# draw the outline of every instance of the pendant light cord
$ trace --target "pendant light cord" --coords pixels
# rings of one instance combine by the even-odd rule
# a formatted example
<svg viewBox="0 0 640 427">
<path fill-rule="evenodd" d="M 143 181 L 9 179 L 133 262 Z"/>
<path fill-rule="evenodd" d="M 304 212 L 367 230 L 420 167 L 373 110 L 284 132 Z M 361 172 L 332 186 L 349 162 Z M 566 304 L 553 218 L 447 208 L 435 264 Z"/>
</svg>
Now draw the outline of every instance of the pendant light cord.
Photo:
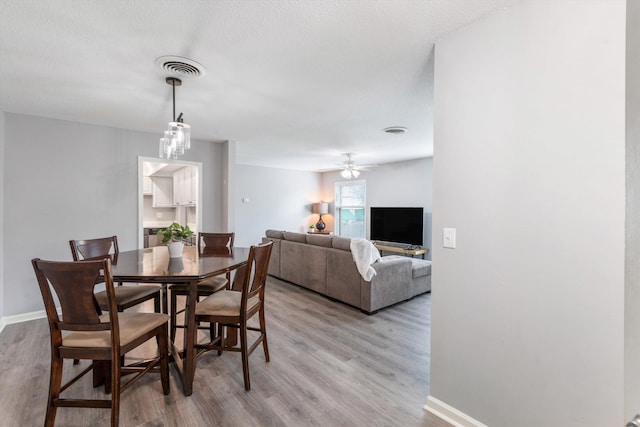
<svg viewBox="0 0 640 427">
<path fill-rule="evenodd" d="M 173 102 L 173 120 L 175 123 L 176 119 L 175 102 L 175 80 L 172 80 L 172 84 Z"/>
</svg>

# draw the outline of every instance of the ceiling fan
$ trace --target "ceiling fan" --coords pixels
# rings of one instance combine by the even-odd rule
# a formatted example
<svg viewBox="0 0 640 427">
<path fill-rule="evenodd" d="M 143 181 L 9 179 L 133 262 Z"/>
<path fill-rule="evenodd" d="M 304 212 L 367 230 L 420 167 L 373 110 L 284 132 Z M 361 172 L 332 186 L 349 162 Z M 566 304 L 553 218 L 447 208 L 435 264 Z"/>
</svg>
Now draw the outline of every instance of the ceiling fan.
<svg viewBox="0 0 640 427">
<path fill-rule="evenodd" d="M 343 178 L 348 179 L 356 178 L 360 175 L 360 171 L 363 170 L 377 167 L 377 165 L 356 165 L 355 161 L 352 160 L 353 153 L 346 153 L 343 155 L 347 156 L 347 160 L 340 164 L 339 165 L 342 169 L 340 173 Z"/>
</svg>

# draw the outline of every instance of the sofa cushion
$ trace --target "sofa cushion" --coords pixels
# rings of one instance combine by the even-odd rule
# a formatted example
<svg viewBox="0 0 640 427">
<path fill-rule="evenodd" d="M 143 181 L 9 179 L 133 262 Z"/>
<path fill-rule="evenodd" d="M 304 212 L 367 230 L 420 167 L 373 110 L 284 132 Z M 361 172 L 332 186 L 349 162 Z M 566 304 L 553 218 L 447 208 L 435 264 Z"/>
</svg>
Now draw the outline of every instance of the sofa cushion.
<svg viewBox="0 0 640 427">
<path fill-rule="evenodd" d="M 281 253 L 280 278 L 297 284 L 320 293 L 325 294 L 326 284 L 327 248 L 285 240 L 281 240 Z"/>
<path fill-rule="evenodd" d="M 351 253 L 343 250 L 332 249 L 325 250 L 327 254 L 326 291 L 326 295 L 337 300 L 359 307 L 361 303 L 361 283 L 362 279 L 353 260 Z"/>
<path fill-rule="evenodd" d="M 275 230 L 266 230 L 265 235 L 266 237 L 278 239 L 283 239 L 283 231 Z"/>
<path fill-rule="evenodd" d="M 307 241 L 307 235 L 302 233 L 290 232 L 284 231 L 283 234 L 285 240 L 294 241 L 292 242 L 306 243 Z"/>
<path fill-rule="evenodd" d="M 412 278 L 416 278 L 431 275 L 431 268 L 432 264 L 431 261 L 419 259 L 412 259 Z"/>
<path fill-rule="evenodd" d="M 349 251 L 351 250 L 350 247 L 351 238 L 337 237 L 333 237 L 332 242 L 332 244 L 333 248 L 338 249 Z"/>
<path fill-rule="evenodd" d="M 331 248 L 332 246 L 332 242 L 333 238 L 331 236 L 325 235 L 313 235 L 309 234 L 306 238 L 307 243 L 312 245 Z"/>
<path fill-rule="evenodd" d="M 280 245 L 282 240 L 277 238 L 269 237 L 262 237 L 262 243 L 273 242 L 269 264 L 268 270 L 268 274 L 278 277 L 281 275 L 280 270 Z"/>
</svg>

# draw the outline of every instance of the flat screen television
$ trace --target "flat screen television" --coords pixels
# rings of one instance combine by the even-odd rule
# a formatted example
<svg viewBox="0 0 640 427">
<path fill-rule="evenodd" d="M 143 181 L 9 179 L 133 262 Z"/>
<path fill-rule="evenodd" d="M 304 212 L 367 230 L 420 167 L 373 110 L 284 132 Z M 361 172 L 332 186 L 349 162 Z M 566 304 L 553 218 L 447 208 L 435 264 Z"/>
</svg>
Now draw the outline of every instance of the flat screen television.
<svg viewBox="0 0 640 427">
<path fill-rule="evenodd" d="M 423 207 L 371 207 L 370 226 L 370 240 L 377 241 L 383 241 L 400 243 L 423 246 Z"/>
</svg>

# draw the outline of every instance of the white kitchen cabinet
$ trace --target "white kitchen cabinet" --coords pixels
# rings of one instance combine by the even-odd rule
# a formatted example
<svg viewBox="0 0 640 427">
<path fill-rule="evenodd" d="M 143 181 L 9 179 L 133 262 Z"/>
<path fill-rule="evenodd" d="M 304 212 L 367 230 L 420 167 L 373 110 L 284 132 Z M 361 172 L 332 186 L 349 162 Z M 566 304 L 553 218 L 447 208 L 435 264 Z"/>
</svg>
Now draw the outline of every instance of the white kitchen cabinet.
<svg viewBox="0 0 640 427">
<path fill-rule="evenodd" d="M 153 187 L 153 192 L 152 207 L 174 207 L 173 198 L 173 182 L 172 178 L 168 177 L 152 177 Z"/>
<path fill-rule="evenodd" d="M 143 179 L 143 195 L 153 195 L 153 182 L 150 176 L 144 176 Z"/>
<path fill-rule="evenodd" d="M 197 179 L 194 178 L 194 174 L 197 178 L 197 171 L 195 167 L 188 166 L 178 170 L 173 175 L 173 198 L 175 205 L 186 206 L 192 206 L 196 204 L 197 190 Z"/>
</svg>

